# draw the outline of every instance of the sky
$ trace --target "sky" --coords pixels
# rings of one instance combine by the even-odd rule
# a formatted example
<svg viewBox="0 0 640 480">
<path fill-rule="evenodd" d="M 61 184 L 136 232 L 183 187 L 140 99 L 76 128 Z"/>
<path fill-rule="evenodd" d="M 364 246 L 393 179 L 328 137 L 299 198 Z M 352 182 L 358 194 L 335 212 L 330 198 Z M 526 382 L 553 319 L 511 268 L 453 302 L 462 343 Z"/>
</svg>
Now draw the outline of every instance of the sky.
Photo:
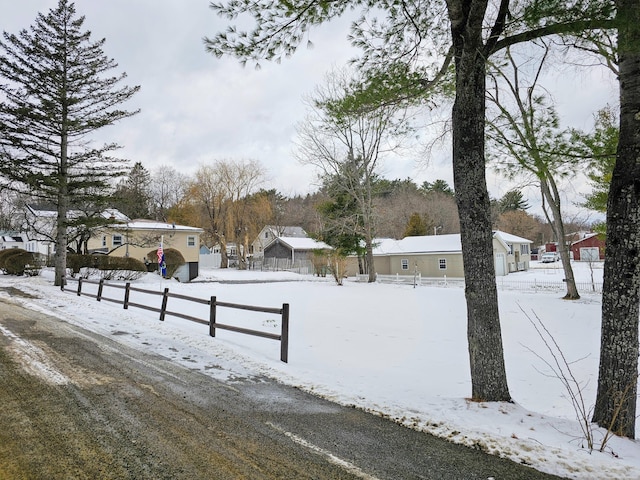
<svg viewBox="0 0 640 480">
<path fill-rule="evenodd" d="M 16 277 L 0 275 L 0 295 L 7 299 L 9 285 L 33 296 L 13 296 L 10 300 L 148 353 L 163 356 L 180 365 L 231 385 L 238 381 L 256 381 L 267 376 L 344 405 L 354 406 L 413 428 L 498 455 L 564 477 L 583 480 L 640 478 L 640 442 L 613 437 L 601 451 L 588 452 L 570 398 L 556 374 L 549 367 L 554 361 L 532 324 L 536 317 L 543 322 L 571 366 L 589 415 L 594 403 L 597 384 L 601 296 L 583 291 L 580 301 L 564 301 L 561 265 L 532 262 L 529 272 L 516 272 L 500 279 L 498 293 L 507 378 L 514 403 L 481 403 L 468 401 L 471 391 L 467 348 L 464 291 L 460 286 L 440 287 L 360 283 L 348 278 L 340 288 L 330 279 L 290 273 L 202 269 L 196 283 L 181 283 L 149 274 L 134 283 L 138 287 L 160 293 L 166 287 L 172 292 L 208 300 L 213 293 L 219 301 L 280 309 L 283 303 L 290 304 L 290 330 L 288 364 L 280 361 L 280 342 L 218 329 L 215 338 L 208 337 L 208 326 L 170 316 L 160 323 L 157 313 L 134 307 L 124 310 L 121 305 L 75 294 L 75 282 L 66 293 L 53 286 L 53 272 L 47 269 L 38 277 Z M 0 324 L 0 332 L 9 344 L 8 352 L 18 352 L 26 370 L 53 384 L 70 382 L 56 365 L 56 360 Z M 216 315 L 219 322 L 276 334 L 280 334 L 280 315 L 219 308 Z M 167 309 L 207 319 L 209 306 L 170 297 Z M 159 305 L 159 297 L 133 292 L 130 302 Z M 576 281 L 589 281 L 589 265 L 574 262 Z M 225 284 L 216 282 L 223 280 L 280 280 L 271 283 Z M 104 287 L 105 298 L 121 298 L 124 290 Z M 605 432 L 591 424 L 597 449 Z M 95 294 L 98 286 L 84 282 L 82 291 Z M 602 264 L 595 264 L 595 281 L 602 281 Z M 509 286 L 517 283 L 530 285 L 523 291 Z"/>
<path fill-rule="evenodd" d="M 139 114 L 101 132 L 105 141 L 115 141 L 124 147 L 118 154 L 134 162 L 140 161 L 150 171 L 162 166 L 171 166 L 183 173 L 192 174 L 201 165 L 221 159 L 256 159 L 265 167 L 265 188 L 275 188 L 285 195 L 304 194 L 317 190 L 316 173 L 311 166 L 302 166 L 295 157 L 296 124 L 303 121 L 308 111 L 304 101 L 324 79 L 331 70 L 342 66 L 358 53 L 348 45 L 349 20 L 339 20 L 315 30 L 309 36 L 316 47 L 299 49 L 292 58 L 279 64 L 263 62 L 259 71 L 251 66 L 242 67 L 235 58 L 217 59 L 204 50 L 203 39 L 225 29 L 227 24 L 210 9 L 208 0 L 112 0 L 108 1 L 78 0 L 74 3 L 79 14 L 87 16 L 85 26 L 92 31 L 94 39 L 106 38 L 105 52 L 119 64 L 117 72 L 126 72 L 128 85 L 141 85 L 141 90 L 130 103 L 129 108 L 142 110 Z M 617 94 L 615 82 L 608 73 L 596 69 L 578 72 L 568 67 L 549 73 L 548 83 L 564 120 L 571 126 L 591 128 L 593 113 L 607 103 L 614 102 Z M 382 168 L 383 176 L 390 179 L 411 178 L 417 183 L 442 179 L 453 185 L 449 140 L 429 156 L 420 148 L 386 160 Z M 1 0 L 0 30 L 14 33 L 33 24 L 38 11 L 45 12 L 57 5 L 57 0 Z M 582 178 L 578 174 L 566 182 L 567 208 L 589 190 Z M 498 198 L 515 185 L 489 171 L 488 187 L 492 197 Z M 539 193 L 532 187 L 523 190 L 532 207 L 539 204 Z"/>
</svg>

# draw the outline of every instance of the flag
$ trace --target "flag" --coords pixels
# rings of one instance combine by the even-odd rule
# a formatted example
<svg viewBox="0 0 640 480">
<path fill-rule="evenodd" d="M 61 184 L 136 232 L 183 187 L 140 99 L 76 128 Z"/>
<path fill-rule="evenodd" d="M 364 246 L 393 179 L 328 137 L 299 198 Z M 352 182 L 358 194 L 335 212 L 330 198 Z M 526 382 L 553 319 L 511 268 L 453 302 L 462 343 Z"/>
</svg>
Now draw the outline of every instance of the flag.
<svg viewBox="0 0 640 480">
<path fill-rule="evenodd" d="M 166 277 L 166 266 L 163 248 L 162 243 L 161 243 L 157 251 L 158 262 L 161 272 L 162 277 Z"/>
</svg>

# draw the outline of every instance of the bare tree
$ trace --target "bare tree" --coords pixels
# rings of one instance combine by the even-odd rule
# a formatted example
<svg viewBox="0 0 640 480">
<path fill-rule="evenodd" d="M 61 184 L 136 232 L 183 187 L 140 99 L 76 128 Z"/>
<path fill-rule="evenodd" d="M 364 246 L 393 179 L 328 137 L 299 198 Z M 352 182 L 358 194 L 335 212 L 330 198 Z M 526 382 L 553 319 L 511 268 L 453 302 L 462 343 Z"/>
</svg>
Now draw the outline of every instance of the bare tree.
<svg viewBox="0 0 640 480">
<path fill-rule="evenodd" d="M 564 271 L 567 290 L 564 299 L 580 299 L 570 262 L 569 247 L 566 238 L 561 206 L 561 194 L 558 184 L 558 179 L 575 169 L 577 158 L 567 154 L 566 141 L 567 132 L 559 131 L 557 113 L 543 95 L 538 93 L 539 87 L 539 80 L 549 48 L 544 42 L 539 41 L 543 48 L 541 59 L 534 69 L 529 82 L 526 84 L 524 70 L 508 48 L 506 52 L 506 63 L 502 65 L 492 65 L 490 77 L 492 81 L 492 88 L 487 89 L 487 98 L 497 110 L 497 116 L 487 121 L 488 128 L 487 136 L 500 153 L 501 166 L 509 176 L 532 175 L 536 178 L 541 190 L 543 201 L 543 211 L 553 228 L 558 244 L 558 248 Z M 510 96 L 504 97 L 501 93 L 506 88 Z"/>
<path fill-rule="evenodd" d="M 248 198 L 251 194 L 255 193 L 263 180 L 263 170 L 259 162 L 252 160 L 237 161 L 227 160 L 219 160 L 207 165 L 202 165 L 195 174 L 195 178 L 189 186 L 187 196 L 190 202 L 199 214 L 200 220 L 199 224 L 213 242 L 219 245 L 222 259 L 220 268 L 227 268 L 229 264 L 227 249 L 229 239 L 242 247 L 240 252 L 242 257 L 241 267 L 246 265 L 246 256 L 248 252 L 249 236 L 255 229 L 251 222 L 251 214 L 248 204 Z"/>
<path fill-rule="evenodd" d="M 399 105 L 390 105 L 373 108 L 365 108 L 357 103 L 355 90 L 362 81 L 349 78 L 346 71 L 332 73 L 327 78 L 326 85 L 317 89 L 314 97 L 311 101 L 311 112 L 306 121 L 299 126 L 298 157 L 302 163 L 316 167 L 324 181 L 336 195 L 347 195 L 353 202 L 353 208 L 348 209 L 348 217 L 342 216 L 339 220 L 346 234 L 361 236 L 365 246 L 365 262 L 370 282 L 374 282 L 376 277 L 373 256 L 373 243 L 376 233 L 376 219 L 374 205 L 374 186 L 381 159 L 386 153 L 397 148 L 396 140 L 406 129 L 406 109 Z"/>
<path fill-rule="evenodd" d="M 229 162 L 216 162 L 216 168 L 220 177 L 222 186 L 226 188 L 227 208 L 227 214 L 224 226 L 227 238 L 233 238 L 238 247 L 238 268 L 245 269 L 247 265 L 247 256 L 249 252 L 249 243 L 264 225 L 264 221 L 270 216 L 268 211 L 265 215 L 264 209 L 269 209 L 268 202 L 261 202 L 260 197 L 253 197 L 264 180 L 264 170 L 257 160 L 244 160 Z M 255 223 L 259 219 L 263 222 Z"/>
<path fill-rule="evenodd" d="M 164 165 L 158 167 L 152 171 L 150 188 L 152 216 L 157 220 L 165 221 L 169 220 L 167 216 L 170 209 L 178 204 L 184 196 L 188 187 L 189 177 L 185 174 L 178 172 L 175 168 Z"/>
</svg>

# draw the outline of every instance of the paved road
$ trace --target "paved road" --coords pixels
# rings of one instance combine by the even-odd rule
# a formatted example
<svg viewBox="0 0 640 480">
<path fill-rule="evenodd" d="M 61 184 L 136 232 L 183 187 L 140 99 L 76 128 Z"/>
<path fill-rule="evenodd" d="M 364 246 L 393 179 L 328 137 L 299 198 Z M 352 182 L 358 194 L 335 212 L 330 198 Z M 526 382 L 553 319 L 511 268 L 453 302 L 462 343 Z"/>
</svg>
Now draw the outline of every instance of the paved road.
<svg viewBox="0 0 640 480">
<path fill-rule="evenodd" d="M 532 480 L 558 478 L 415 431 L 352 408 L 343 407 L 267 379 L 222 382 L 170 362 L 167 358 L 143 353 L 117 343 L 117 337 L 105 337 L 0 299 L 0 479 L 373 479 L 523 479 Z"/>
</svg>

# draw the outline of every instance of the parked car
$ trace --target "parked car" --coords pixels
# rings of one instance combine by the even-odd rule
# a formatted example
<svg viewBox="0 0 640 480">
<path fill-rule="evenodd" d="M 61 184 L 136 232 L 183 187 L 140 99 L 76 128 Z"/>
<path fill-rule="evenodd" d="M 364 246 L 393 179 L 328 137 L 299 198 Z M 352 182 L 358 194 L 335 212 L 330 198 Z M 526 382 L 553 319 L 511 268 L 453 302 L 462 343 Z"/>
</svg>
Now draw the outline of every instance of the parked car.
<svg viewBox="0 0 640 480">
<path fill-rule="evenodd" d="M 557 252 L 545 252 L 541 257 L 541 262 L 544 263 L 553 263 L 559 261 L 560 258 Z"/>
</svg>

